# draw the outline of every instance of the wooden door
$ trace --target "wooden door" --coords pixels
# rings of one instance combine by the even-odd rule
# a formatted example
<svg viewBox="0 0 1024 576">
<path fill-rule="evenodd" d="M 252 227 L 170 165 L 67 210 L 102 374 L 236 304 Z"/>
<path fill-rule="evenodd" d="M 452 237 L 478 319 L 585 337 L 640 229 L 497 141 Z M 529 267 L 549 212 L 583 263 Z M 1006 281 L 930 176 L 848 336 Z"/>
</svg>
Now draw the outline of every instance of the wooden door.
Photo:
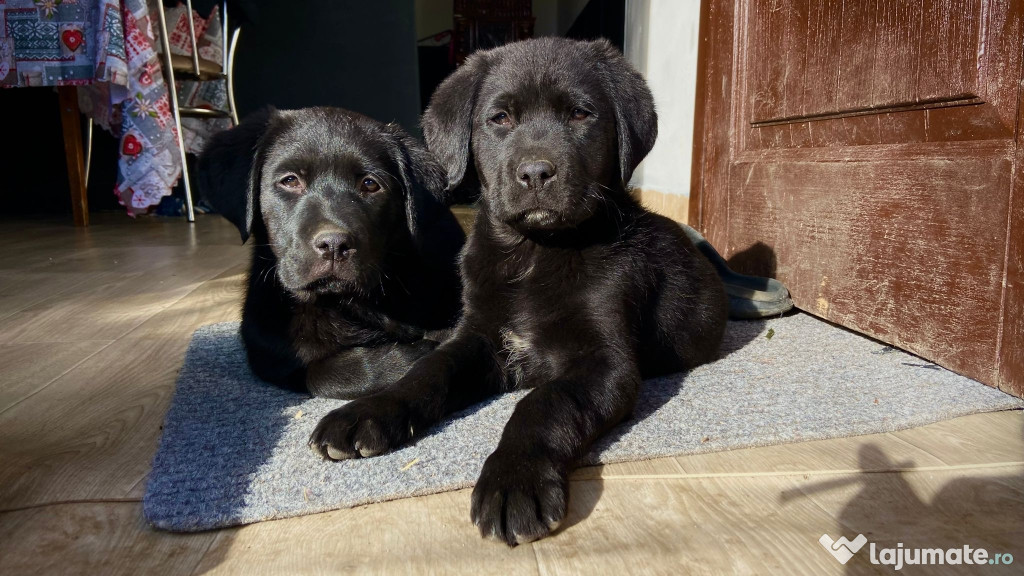
<svg viewBox="0 0 1024 576">
<path fill-rule="evenodd" d="M 1024 2 L 1002 0 L 705 0 L 702 10 L 697 130 L 690 219 L 740 270 L 779 277 L 790 289 L 798 308 L 907 350 L 948 368 L 1018 395 L 1024 394 L 1024 200 L 1021 95 L 1020 88 Z"/>
</svg>

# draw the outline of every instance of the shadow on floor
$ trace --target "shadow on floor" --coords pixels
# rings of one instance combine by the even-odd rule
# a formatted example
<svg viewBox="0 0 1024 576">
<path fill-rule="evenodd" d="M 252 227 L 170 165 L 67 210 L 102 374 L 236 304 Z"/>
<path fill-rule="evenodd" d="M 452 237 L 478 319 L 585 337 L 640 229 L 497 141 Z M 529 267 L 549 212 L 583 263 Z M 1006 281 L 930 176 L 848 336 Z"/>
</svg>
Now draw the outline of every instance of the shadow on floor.
<svg viewBox="0 0 1024 576">
<path fill-rule="evenodd" d="M 989 476 L 978 476 L 980 466 L 966 470 L 964 475 L 939 486 L 932 484 L 957 472 L 946 472 L 941 476 L 913 470 L 914 461 L 895 462 L 877 445 L 867 444 L 858 449 L 859 473 L 804 486 L 780 494 L 781 503 L 803 498 L 828 499 L 828 493 L 856 486 L 860 491 L 842 507 L 837 524 L 827 535 L 834 541 L 844 538 L 854 543 L 848 547 L 854 553 L 845 566 L 847 574 L 903 573 L 907 574 L 964 573 L 1019 574 L 1024 555 L 1024 476 L 1006 472 L 1016 468 L 992 467 Z M 977 555 L 986 557 L 984 568 L 972 565 Z M 832 544 L 834 554 L 849 555 L 841 550 L 842 541 Z M 970 546 L 970 554 L 964 555 L 965 546 Z M 937 565 L 940 554 L 943 565 Z"/>
</svg>

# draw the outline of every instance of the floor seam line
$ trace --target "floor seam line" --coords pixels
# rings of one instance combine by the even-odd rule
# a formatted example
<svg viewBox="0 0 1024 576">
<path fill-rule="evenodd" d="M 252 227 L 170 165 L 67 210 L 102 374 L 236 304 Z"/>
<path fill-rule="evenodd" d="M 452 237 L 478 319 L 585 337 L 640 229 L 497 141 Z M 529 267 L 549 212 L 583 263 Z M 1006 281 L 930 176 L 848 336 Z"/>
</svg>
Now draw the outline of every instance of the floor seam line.
<svg viewBox="0 0 1024 576">
<path fill-rule="evenodd" d="M 5 320 L 17 314 L 21 313 L 34 306 L 44 304 L 92 279 L 90 278 L 84 278 L 70 286 L 38 301 L 26 305 L 3 316 L 0 316 L 0 321 Z M 101 275 L 107 272 L 104 271 L 97 272 L 87 272 L 87 274 Z M 43 272 L 29 269 L 27 273 L 35 273 L 42 274 Z"/>
<path fill-rule="evenodd" d="M 199 281 L 196 287 L 168 304 L 141 322 L 132 327 L 125 333 L 118 337 L 119 339 L 130 335 L 148 321 L 157 315 L 169 309 L 202 288 L 208 282 L 213 280 L 235 265 L 231 265 L 224 269 L 215 272 Z"/>
<path fill-rule="evenodd" d="M 203 561 L 214 545 L 221 537 L 223 530 L 218 530 L 215 535 L 210 541 L 204 550 L 202 554 L 199 554 L 195 564 L 188 573 L 191 576 L 196 574 Z"/>
<path fill-rule="evenodd" d="M 215 278 L 235 265 L 230 265 L 222 270 L 216 271 L 209 276 L 198 281 L 198 285 L 193 290 L 189 291 L 158 310 L 113 339 L 109 343 L 80 361 L 66 371 L 56 377 L 52 380 L 35 391 L 2 410 L 0 410 L 0 419 L 8 411 L 42 391 L 97 354 L 101 352 L 111 345 L 128 336 L 138 328 L 158 314 L 170 308 L 200 289 L 205 283 Z M 7 342 L 3 344 L 25 344 L 34 342 Z"/>
<path fill-rule="evenodd" d="M 1024 466 L 1024 461 L 1010 462 L 935 466 L 928 466 L 905 468 L 867 469 L 803 470 L 768 472 L 738 472 L 670 474 L 647 474 L 631 475 L 627 474 L 603 475 L 596 478 L 587 478 L 571 479 L 571 481 L 618 480 L 665 479 L 701 479 L 722 478 L 808 476 L 822 476 L 829 475 L 907 473 L 994 469 L 1020 467 Z"/>
<path fill-rule="evenodd" d="M 925 448 L 899 436 L 896 432 L 888 432 L 887 434 L 909 447 L 922 452 L 948 465 L 948 461 L 940 456 L 933 453 Z"/>
<path fill-rule="evenodd" d="M 10 513 L 41 508 L 66 505 L 91 504 L 109 504 L 132 503 L 140 503 L 144 500 L 140 498 L 104 498 L 100 499 L 79 499 L 65 500 L 33 504 L 12 508 L 0 509 L 0 514 Z"/>
<path fill-rule="evenodd" d="M 110 340 L 106 344 L 84 358 L 34 391 L 0 411 L 0 420 L 7 413 L 52 385 L 110 346 L 129 336 L 143 324 L 154 316 L 187 298 L 200 289 L 207 283 L 236 266 L 236 262 L 220 268 L 214 268 L 206 275 L 198 279 L 196 286 L 137 324 L 115 338 Z M 78 499 L 41 503 L 5 509 L 0 509 L 0 514 L 54 506 L 93 503 L 121 503 L 142 502 L 142 498 L 111 498 L 109 499 Z M 148 478 L 149 470 L 131 487 L 133 488 Z M 4 344 L 22 344 L 22 342 L 10 342 Z M 85 278 L 80 284 L 89 280 Z M 54 294 L 51 298 L 58 296 Z"/>
<path fill-rule="evenodd" d="M 0 411 L 0 420 L 9 411 L 48 388 L 55 382 L 61 379 L 84 363 L 112 345 L 121 338 L 117 338 L 108 342 L 108 343 L 87 356 L 36 390 Z"/>
</svg>

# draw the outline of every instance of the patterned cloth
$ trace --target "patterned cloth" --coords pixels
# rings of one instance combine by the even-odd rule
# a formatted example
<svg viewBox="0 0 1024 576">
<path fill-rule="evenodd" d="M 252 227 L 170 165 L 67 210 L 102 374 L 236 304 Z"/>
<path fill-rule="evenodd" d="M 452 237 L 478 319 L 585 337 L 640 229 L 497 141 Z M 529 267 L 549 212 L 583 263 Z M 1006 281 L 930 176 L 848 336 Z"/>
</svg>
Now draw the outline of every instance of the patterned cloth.
<svg viewBox="0 0 1024 576">
<path fill-rule="evenodd" d="M 114 192 L 132 216 L 143 213 L 169 193 L 181 175 L 180 157 L 177 150 L 177 136 L 158 52 L 157 18 L 142 0 L 0 0 L 0 87 L 51 86 L 77 85 L 81 110 L 120 139 L 118 177 Z M 226 92 L 223 82 L 179 82 L 180 105 L 225 108 Z M 193 12 L 201 57 L 218 63 L 222 60 L 220 19 L 216 9 L 206 21 Z M 191 47 L 187 37 L 187 9 L 180 5 L 166 11 L 173 53 L 191 55 Z M 196 152 L 213 132 L 228 126 L 227 121 L 183 121 L 186 146 Z"/>
</svg>

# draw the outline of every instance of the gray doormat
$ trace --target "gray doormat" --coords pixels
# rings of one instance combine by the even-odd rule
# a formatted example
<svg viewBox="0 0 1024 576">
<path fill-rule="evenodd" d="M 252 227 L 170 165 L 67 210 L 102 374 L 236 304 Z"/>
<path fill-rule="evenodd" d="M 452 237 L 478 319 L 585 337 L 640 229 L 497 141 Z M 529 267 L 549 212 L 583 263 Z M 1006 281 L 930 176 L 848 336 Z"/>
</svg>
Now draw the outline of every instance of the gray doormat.
<svg viewBox="0 0 1024 576">
<path fill-rule="evenodd" d="M 508 394 L 465 411 L 434 429 L 415 444 L 381 457 L 325 463 L 306 447 L 307 438 L 321 416 L 344 402 L 318 399 L 283 391 L 255 379 L 249 371 L 235 322 L 202 327 L 196 332 L 187 353 L 144 497 L 144 514 L 155 527 L 177 531 L 197 531 L 471 487 L 516 403 L 526 392 Z M 683 374 L 647 381 L 634 418 L 612 431 L 586 460 L 591 463 L 607 463 L 899 430 L 967 414 L 1023 407 L 1023 401 L 897 350 L 801 314 L 763 322 L 730 323 L 721 360 Z"/>
</svg>

